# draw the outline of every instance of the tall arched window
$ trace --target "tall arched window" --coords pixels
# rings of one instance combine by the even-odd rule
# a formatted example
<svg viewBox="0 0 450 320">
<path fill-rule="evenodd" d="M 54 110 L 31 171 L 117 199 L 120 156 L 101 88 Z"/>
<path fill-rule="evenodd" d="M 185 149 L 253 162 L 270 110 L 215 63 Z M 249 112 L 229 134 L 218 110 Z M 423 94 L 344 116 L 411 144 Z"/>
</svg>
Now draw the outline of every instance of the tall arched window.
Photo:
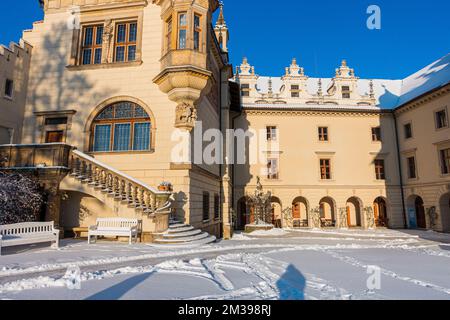
<svg viewBox="0 0 450 320">
<path fill-rule="evenodd" d="M 151 151 L 151 119 L 147 112 L 142 107 L 135 103 L 131 102 L 118 102 L 104 108 L 93 121 L 91 141 L 91 151 L 96 152 L 116 152 L 139 151 Z"/>
</svg>

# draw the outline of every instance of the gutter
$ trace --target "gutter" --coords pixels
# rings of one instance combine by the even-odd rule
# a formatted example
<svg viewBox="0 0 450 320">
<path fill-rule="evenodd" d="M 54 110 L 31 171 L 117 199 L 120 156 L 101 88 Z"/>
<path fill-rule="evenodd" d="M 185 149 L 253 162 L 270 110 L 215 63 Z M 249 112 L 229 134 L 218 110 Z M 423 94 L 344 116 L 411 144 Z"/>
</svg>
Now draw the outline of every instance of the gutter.
<svg viewBox="0 0 450 320">
<path fill-rule="evenodd" d="M 397 117 L 395 113 L 394 109 L 392 113 L 394 118 L 395 132 L 396 141 L 397 149 L 397 157 L 399 169 L 400 189 L 401 189 L 402 209 L 404 226 L 404 230 L 408 228 L 406 213 L 406 207 L 404 189 L 403 179 L 403 175 L 401 161 L 401 155 L 399 141 L 398 125 L 397 121 Z"/>
</svg>

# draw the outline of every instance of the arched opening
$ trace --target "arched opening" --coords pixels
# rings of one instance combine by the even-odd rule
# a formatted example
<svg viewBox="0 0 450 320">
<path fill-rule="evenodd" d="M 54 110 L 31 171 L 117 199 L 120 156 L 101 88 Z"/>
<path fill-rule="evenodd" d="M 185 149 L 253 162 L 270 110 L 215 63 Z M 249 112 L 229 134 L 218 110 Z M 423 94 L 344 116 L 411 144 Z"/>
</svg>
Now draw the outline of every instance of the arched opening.
<svg viewBox="0 0 450 320">
<path fill-rule="evenodd" d="M 292 205 L 292 226 L 295 228 L 308 227 L 309 225 L 309 206 L 307 200 L 303 197 L 298 197 L 293 200 Z"/>
<path fill-rule="evenodd" d="M 407 204 L 408 202 L 408 211 L 409 227 L 413 229 L 415 228 L 426 229 L 427 225 L 426 224 L 426 219 L 425 212 L 424 203 L 423 199 L 419 196 L 415 195 L 413 195 L 408 198 Z"/>
<path fill-rule="evenodd" d="M 442 224 L 442 228 L 444 232 L 450 232 L 450 193 L 447 193 L 440 198 L 440 213 Z"/>
<path fill-rule="evenodd" d="M 348 199 L 346 204 L 347 214 L 347 226 L 351 228 L 352 227 L 362 227 L 362 203 L 360 199 L 355 197 L 351 197 L 353 198 Z"/>
<path fill-rule="evenodd" d="M 136 151 L 140 152 L 151 151 L 153 146 L 152 139 L 152 120 L 150 114 L 141 106 L 135 102 L 125 101 L 119 101 L 106 106 L 96 115 L 91 124 L 90 135 L 90 152 L 127 152 Z"/>
<path fill-rule="evenodd" d="M 322 198 L 319 204 L 320 210 L 320 214 L 321 226 L 324 227 L 335 227 L 336 225 L 336 208 L 335 203 L 333 199 L 329 197 Z"/>
<path fill-rule="evenodd" d="M 377 197 L 379 198 L 376 198 L 373 204 L 374 212 L 374 216 L 375 222 L 377 227 L 388 227 L 388 226 L 387 204 L 385 199 L 381 197 Z"/>
<path fill-rule="evenodd" d="M 282 207 L 280 199 L 276 197 L 272 197 L 271 201 L 272 207 L 272 224 L 277 228 L 282 228 L 282 218 L 283 220 L 282 213 Z"/>
</svg>

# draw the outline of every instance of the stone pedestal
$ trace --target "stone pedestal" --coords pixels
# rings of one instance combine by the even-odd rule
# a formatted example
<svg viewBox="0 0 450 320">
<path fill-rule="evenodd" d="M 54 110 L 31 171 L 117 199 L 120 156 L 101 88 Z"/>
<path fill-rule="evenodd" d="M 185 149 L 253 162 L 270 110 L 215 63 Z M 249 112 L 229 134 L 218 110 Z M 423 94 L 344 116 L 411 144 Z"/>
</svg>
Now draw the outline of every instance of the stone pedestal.
<svg viewBox="0 0 450 320">
<path fill-rule="evenodd" d="M 251 233 L 255 231 L 269 231 L 275 228 L 274 227 L 273 225 L 255 225 L 249 224 L 245 226 L 245 233 Z"/>
</svg>

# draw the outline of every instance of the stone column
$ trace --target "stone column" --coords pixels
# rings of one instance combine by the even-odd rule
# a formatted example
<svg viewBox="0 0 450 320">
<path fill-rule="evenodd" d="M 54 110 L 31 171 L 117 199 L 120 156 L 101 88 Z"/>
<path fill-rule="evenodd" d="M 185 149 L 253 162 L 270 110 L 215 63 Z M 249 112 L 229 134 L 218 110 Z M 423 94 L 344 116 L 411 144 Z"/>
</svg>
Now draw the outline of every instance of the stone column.
<svg viewBox="0 0 450 320">
<path fill-rule="evenodd" d="M 48 221 L 54 221 L 54 224 L 56 229 L 60 229 L 60 225 L 61 221 L 60 222 L 61 212 L 61 194 L 59 190 L 58 186 L 52 186 L 48 191 L 48 196 L 46 213 L 45 220 Z M 64 233 L 62 229 L 60 233 L 60 237 L 64 237 Z"/>
</svg>

